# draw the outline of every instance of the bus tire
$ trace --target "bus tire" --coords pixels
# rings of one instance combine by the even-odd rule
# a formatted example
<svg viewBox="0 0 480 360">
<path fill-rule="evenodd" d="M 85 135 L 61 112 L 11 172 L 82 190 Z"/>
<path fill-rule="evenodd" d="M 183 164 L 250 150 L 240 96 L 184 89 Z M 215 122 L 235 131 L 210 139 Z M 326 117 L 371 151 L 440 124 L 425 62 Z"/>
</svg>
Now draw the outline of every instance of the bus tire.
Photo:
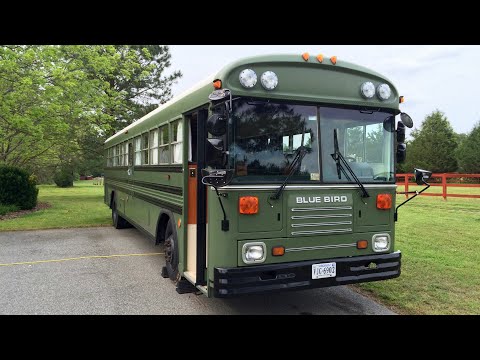
<svg viewBox="0 0 480 360">
<path fill-rule="evenodd" d="M 179 259 L 178 242 L 176 234 L 174 230 L 174 221 L 171 217 L 167 224 L 165 232 L 165 254 L 166 268 L 168 276 L 172 281 L 179 281 L 179 273 L 178 269 Z"/>
<path fill-rule="evenodd" d="M 114 199 L 112 206 L 112 223 L 115 229 L 123 229 L 127 227 L 128 225 L 127 221 L 122 217 L 119 214 L 116 206 L 116 202 Z"/>
</svg>

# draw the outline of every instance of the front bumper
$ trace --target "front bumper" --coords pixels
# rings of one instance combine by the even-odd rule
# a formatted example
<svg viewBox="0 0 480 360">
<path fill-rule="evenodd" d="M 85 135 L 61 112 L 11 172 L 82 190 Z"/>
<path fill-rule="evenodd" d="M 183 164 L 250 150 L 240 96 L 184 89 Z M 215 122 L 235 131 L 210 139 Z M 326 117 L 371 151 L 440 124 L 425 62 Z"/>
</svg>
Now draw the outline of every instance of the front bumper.
<svg viewBox="0 0 480 360">
<path fill-rule="evenodd" d="M 286 290 L 300 290 L 312 288 L 334 286 L 390 279 L 400 276 L 401 258 L 401 252 L 397 251 L 393 253 L 343 258 L 338 258 L 267 265 L 231 268 L 214 268 L 214 297 L 229 297 L 239 295 L 272 292 Z M 312 280 L 312 264 L 328 263 L 335 262 L 337 271 L 336 277 Z"/>
</svg>

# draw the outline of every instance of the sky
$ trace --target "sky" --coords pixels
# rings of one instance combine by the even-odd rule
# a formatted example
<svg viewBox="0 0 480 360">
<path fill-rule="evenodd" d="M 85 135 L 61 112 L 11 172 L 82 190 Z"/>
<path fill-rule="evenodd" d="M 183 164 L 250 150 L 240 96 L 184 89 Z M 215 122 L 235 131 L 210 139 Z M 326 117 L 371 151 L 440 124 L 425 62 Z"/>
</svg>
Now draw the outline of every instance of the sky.
<svg viewBox="0 0 480 360">
<path fill-rule="evenodd" d="M 387 77 L 396 87 L 401 95 L 405 96 L 405 103 L 400 105 L 401 111 L 408 113 L 414 121 L 414 128 L 418 128 L 427 115 L 437 108 L 444 113 L 457 133 L 466 133 L 472 130 L 474 124 L 480 121 L 480 106 L 477 106 L 480 101 L 480 46 L 466 45 L 170 45 L 172 57 L 170 70 L 182 70 L 183 76 L 172 88 L 173 94 L 177 95 L 239 58 L 263 54 L 300 54 L 307 52 L 314 56 L 320 53 L 327 57 L 335 55 L 341 60 L 352 62 L 372 69 Z"/>
</svg>

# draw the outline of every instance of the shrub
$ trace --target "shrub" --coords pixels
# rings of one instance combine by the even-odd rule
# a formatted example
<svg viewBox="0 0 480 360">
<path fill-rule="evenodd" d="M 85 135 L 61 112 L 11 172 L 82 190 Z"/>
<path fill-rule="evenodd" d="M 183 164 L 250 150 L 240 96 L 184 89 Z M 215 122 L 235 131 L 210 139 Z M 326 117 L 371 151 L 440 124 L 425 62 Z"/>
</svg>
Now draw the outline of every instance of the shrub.
<svg viewBox="0 0 480 360">
<path fill-rule="evenodd" d="M 62 168 L 55 173 L 54 180 L 55 184 L 59 187 L 65 188 L 66 187 L 71 187 L 73 186 L 74 176 L 73 172 L 67 169 L 63 168 Z"/>
<path fill-rule="evenodd" d="M 26 171 L 16 167 L 10 166 L 0 166 L 0 203 L 6 205 L 15 205 L 22 210 L 31 209 L 35 207 L 37 203 L 38 191 L 36 187 L 36 180 L 34 176 L 30 176 Z"/>
<path fill-rule="evenodd" d="M 0 216 L 4 215 L 11 212 L 18 211 L 19 209 L 20 208 L 16 205 L 6 205 L 0 204 Z"/>
</svg>

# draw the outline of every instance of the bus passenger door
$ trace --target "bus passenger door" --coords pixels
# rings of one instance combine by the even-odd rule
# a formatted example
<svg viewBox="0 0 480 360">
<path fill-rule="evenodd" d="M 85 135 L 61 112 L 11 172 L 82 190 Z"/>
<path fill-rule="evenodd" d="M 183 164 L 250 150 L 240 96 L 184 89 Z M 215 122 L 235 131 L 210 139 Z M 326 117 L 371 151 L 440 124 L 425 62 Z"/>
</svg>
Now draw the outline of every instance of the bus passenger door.
<svg viewBox="0 0 480 360">
<path fill-rule="evenodd" d="M 205 285 L 206 251 L 206 188 L 201 182 L 201 169 L 205 167 L 204 160 L 204 150 L 206 138 L 205 128 L 208 112 L 206 108 L 186 116 L 189 128 L 188 133 L 189 153 L 188 160 L 188 219 L 186 253 L 187 258 L 185 275 L 196 285 Z"/>
</svg>

